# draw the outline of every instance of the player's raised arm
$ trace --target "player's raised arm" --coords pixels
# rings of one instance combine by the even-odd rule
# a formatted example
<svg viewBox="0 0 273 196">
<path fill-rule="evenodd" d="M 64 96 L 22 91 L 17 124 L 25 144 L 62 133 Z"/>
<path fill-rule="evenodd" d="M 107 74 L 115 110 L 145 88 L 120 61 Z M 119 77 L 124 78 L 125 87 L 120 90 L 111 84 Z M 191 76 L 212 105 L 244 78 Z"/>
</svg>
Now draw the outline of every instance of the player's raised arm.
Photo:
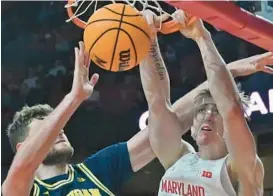
<svg viewBox="0 0 273 196">
<path fill-rule="evenodd" d="M 229 63 L 227 66 L 233 77 L 247 76 L 258 72 L 273 73 L 273 68 L 269 66 L 273 64 L 273 55 L 271 52 L 267 52 L 267 53 L 256 55 Z M 183 134 L 190 129 L 191 125 L 192 126 L 194 114 L 194 109 L 193 107 L 195 98 L 199 93 L 201 91 L 208 88 L 208 82 L 206 81 L 201 84 L 176 101 L 172 106 L 173 111 L 175 112 L 179 119 L 180 124 L 181 128 L 181 134 Z M 184 22 L 186 16 L 183 11 L 180 10 L 173 13 L 173 19 L 179 22 Z M 184 31 L 180 32 L 183 34 Z"/>
<path fill-rule="evenodd" d="M 73 84 L 71 92 L 65 96 L 63 100 L 50 115 L 43 119 L 39 126 L 33 127 L 37 131 L 30 135 L 24 142 L 17 146 L 17 152 L 9 171 L 6 179 L 2 187 L 3 196 L 29 196 L 33 184 L 33 180 L 35 175 L 35 171 L 44 159 L 53 145 L 56 139 L 69 119 L 82 102 L 90 96 L 91 96 L 94 87 L 98 80 L 99 76 L 95 73 L 89 81 L 89 59 L 84 50 L 84 46 L 82 42 L 80 42 L 80 49 L 75 48 L 75 66 Z"/>
<path fill-rule="evenodd" d="M 185 36 L 196 41 L 200 49 L 203 59 L 208 80 L 209 89 L 218 109 L 219 113 L 223 119 L 224 131 L 223 137 L 225 140 L 229 154 L 229 158 L 237 173 L 239 182 L 247 184 L 248 186 L 243 188 L 244 195 L 256 195 L 261 187 L 263 180 L 263 170 L 261 162 L 257 157 L 254 139 L 250 131 L 244 118 L 244 114 L 236 85 L 224 61 L 218 52 L 212 40 L 210 33 L 206 30 L 201 21 L 197 21 L 194 25 L 183 32 Z"/>
<path fill-rule="evenodd" d="M 150 114 L 149 117 L 149 125 L 148 125 L 150 136 L 150 140 L 153 150 L 163 166 L 166 169 L 172 165 L 181 155 L 183 153 L 182 149 L 181 140 L 181 128 L 177 117 L 175 113 L 171 110 L 170 95 L 170 85 L 168 73 L 161 56 L 156 36 L 155 36 L 148 56 L 141 62 L 140 67 L 140 71 L 143 89 L 147 100 Z M 155 30 L 153 20 L 155 16 L 151 11 L 145 11 L 144 14 L 152 30 Z"/>
<path fill-rule="evenodd" d="M 228 64 L 227 63 L 227 67 L 231 73 L 234 78 L 238 77 L 247 76 L 261 71 L 265 73 L 273 73 L 273 68 L 269 66 L 269 65 L 273 64 L 273 54 L 269 52 L 257 55 L 235 61 Z M 208 82 L 206 81 L 201 84 L 176 101 L 172 106 L 173 111 L 175 112 L 179 119 L 180 125 L 182 129 L 181 128 L 181 133 L 184 134 L 192 126 L 194 114 L 194 108 L 192 107 L 194 104 L 194 100 L 196 96 L 197 96 L 199 92 L 205 89 L 208 89 Z"/>
</svg>

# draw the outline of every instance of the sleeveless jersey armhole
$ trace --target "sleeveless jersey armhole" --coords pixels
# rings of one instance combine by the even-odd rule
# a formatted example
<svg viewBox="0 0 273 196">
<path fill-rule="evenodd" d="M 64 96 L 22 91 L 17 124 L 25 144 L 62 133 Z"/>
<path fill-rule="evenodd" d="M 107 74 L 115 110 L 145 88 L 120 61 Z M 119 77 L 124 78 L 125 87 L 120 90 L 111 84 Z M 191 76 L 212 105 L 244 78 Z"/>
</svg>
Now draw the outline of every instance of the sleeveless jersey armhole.
<svg viewBox="0 0 273 196">
<path fill-rule="evenodd" d="M 229 195 L 231 196 L 235 196 L 237 195 L 233 185 L 231 181 L 230 176 L 228 172 L 227 166 L 228 154 L 224 159 L 224 160 L 220 173 L 220 180 L 221 186 L 224 192 L 225 192 Z"/>
</svg>

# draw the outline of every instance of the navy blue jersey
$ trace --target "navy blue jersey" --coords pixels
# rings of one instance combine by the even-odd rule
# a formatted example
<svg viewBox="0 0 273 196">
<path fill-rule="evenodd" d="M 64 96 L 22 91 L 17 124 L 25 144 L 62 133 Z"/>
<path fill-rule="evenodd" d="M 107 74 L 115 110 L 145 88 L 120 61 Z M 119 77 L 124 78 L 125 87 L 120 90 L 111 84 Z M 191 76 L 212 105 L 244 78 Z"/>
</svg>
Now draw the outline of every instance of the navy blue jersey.
<svg viewBox="0 0 273 196">
<path fill-rule="evenodd" d="M 34 184 L 31 195 L 36 196 L 101 196 L 118 195 L 124 181 L 126 181 L 133 173 L 129 156 L 127 145 L 127 143 L 120 143 L 106 148 L 91 156 L 85 160 L 81 163 L 73 165 L 69 165 L 69 172 L 66 174 L 58 176 L 48 179 L 42 181 L 36 178 Z"/>
</svg>

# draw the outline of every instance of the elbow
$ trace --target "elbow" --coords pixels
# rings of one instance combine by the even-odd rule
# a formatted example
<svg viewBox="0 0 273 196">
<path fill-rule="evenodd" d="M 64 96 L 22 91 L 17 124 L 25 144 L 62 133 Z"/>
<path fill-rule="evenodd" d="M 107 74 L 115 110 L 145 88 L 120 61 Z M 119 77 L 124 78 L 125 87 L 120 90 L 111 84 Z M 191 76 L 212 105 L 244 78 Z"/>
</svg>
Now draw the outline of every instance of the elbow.
<svg viewBox="0 0 273 196">
<path fill-rule="evenodd" d="M 163 99 L 153 99 L 155 100 L 151 100 L 149 104 L 149 109 L 150 113 L 154 113 L 158 114 L 168 110 L 171 110 L 171 106 L 170 101 L 167 101 Z"/>
</svg>

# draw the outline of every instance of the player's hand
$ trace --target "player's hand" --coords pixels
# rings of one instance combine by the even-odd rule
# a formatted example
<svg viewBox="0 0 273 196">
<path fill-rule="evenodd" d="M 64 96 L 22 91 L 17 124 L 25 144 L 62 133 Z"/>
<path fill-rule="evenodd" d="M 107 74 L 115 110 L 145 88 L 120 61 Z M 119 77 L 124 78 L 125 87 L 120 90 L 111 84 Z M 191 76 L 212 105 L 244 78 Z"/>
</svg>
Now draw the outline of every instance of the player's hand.
<svg viewBox="0 0 273 196">
<path fill-rule="evenodd" d="M 236 61 L 229 64 L 228 65 L 229 70 L 230 70 L 234 77 L 235 76 L 245 76 L 256 73 L 257 72 L 263 72 L 271 74 L 273 74 L 273 53 L 269 52 L 263 54 L 257 55 L 247 58 Z"/>
<path fill-rule="evenodd" d="M 141 11 L 141 13 L 146 20 L 151 30 L 153 37 L 156 37 L 157 31 L 160 27 L 161 23 L 165 21 L 169 18 L 169 15 L 165 14 L 161 15 L 163 16 L 158 16 L 152 11 L 148 9 L 147 10 Z"/>
<path fill-rule="evenodd" d="M 172 14 L 173 20 L 179 23 L 182 23 L 185 28 L 181 29 L 180 32 L 186 37 L 191 39 L 196 40 L 199 38 L 211 36 L 208 30 L 204 27 L 203 22 L 199 19 L 191 25 L 187 26 L 187 20 L 189 20 L 189 19 L 186 13 L 182 10 L 177 10 Z"/>
<path fill-rule="evenodd" d="M 93 74 L 89 80 L 89 72 L 90 60 L 89 56 L 85 52 L 84 44 L 81 40 L 81 42 L 79 42 L 79 48 L 75 46 L 75 65 L 73 83 L 71 93 L 74 97 L 76 99 L 80 101 L 82 101 L 90 97 L 92 94 L 94 88 L 99 79 L 99 75 L 97 74 Z"/>
</svg>

